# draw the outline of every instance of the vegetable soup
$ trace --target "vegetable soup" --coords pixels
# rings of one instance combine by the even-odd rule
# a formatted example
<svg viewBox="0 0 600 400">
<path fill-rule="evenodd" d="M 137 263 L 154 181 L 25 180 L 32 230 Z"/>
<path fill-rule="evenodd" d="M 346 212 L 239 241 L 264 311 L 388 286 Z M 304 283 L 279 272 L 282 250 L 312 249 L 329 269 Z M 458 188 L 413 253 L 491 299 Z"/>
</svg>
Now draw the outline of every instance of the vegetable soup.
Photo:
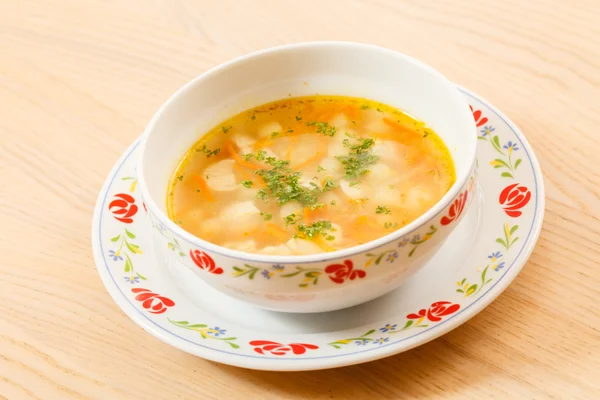
<svg viewBox="0 0 600 400">
<path fill-rule="evenodd" d="M 447 147 L 431 128 L 406 113 L 386 105 L 363 99 L 337 96 L 311 96 L 276 101 L 242 112 L 210 130 L 183 157 L 169 182 L 167 205 L 168 217 L 194 235 L 215 244 L 245 252 L 278 255 L 299 255 L 333 251 L 361 244 L 386 235 L 406 225 L 424 213 L 443 197 L 455 181 L 454 165 Z"/>
</svg>

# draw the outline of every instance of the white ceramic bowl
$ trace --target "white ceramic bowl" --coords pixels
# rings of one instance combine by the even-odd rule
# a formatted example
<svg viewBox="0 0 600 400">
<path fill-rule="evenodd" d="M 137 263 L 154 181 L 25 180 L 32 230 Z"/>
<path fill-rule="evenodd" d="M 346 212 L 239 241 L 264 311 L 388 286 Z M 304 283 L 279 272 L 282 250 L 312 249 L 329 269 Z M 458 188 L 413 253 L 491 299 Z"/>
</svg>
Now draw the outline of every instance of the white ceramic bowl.
<svg viewBox="0 0 600 400">
<path fill-rule="evenodd" d="M 398 287 L 433 255 L 455 227 L 474 196 L 471 192 L 476 174 L 476 157 L 477 135 L 472 115 L 467 104 L 454 85 L 431 67 L 397 52 L 370 45 L 342 42 L 316 42 L 284 46 L 261 51 L 235 59 L 202 74 L 176 92 L 158 111 L 146 128 L 141 147 L 142 153 L 138 171 L 140 189 L 155 230 L 155 247 L 168 268 L 188 268 L 199 278 L 221 291 L 242 300 L 267 309 L 290 312 L 322 312 L 349 307 L 378 297 Z M 185 152 L 202 134 L 226 119 L 244 110 L 278 99 L 315 94 L 355 96 L 375 100 L 401 109 L 430 125 L 446 143 L 455 161 L 457 180 L 446 195 L 432 208 L 410 224 L 388 235 L 362 245 L 329 253 L 301 256 L 274 256 L 245 253 L 221 247 L 198 238 L 185 231 L 166 216 L 167 181 Z"/>
</svg>

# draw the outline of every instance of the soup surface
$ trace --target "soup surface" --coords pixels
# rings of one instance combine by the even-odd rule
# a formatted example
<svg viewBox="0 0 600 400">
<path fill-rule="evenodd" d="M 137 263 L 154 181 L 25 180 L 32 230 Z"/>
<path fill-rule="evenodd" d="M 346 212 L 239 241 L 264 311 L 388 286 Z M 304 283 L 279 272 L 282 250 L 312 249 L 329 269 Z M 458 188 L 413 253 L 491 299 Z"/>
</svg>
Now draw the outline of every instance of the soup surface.
<svg viewBox="0 0 600 400">
<path fill-rule="evenodd" d="M 414 220 L 439 201 L 455 181 L 454 165 L 448 150 L 440 138 L 422 122 L 394 108 L 364 99 L 334 96 L 312 96 L 275 101 L 240 113 L 209 131 L 185 154 L 170 180 L 167 198 L 168 216 L 190 233 L 215 244 L 246 252 L 279 255 L 297 255 L 333 251 L 361 244 L 393 232 Z"/>
</svg>

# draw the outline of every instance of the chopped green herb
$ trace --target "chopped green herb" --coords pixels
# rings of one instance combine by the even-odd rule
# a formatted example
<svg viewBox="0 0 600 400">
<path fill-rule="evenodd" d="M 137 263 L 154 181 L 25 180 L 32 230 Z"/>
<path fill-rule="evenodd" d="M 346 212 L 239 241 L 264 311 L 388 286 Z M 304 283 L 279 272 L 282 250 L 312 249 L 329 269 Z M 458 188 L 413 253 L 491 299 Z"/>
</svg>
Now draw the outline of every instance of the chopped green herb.
<svg viewBox="0 0 600 400">
<path fill-rule="evenodd" d="M 301 215 L 297 215 L 294 213 L 293 213 L 283 218 L 285 222 L 286 227 L 290 225 L 293 225 L 300 221 L 302 218 L 302 216 Z"/>
<path fill-rule="evenodd" d="M 385 214 L 387 215 L 391 214 L 391 210 L 387 206 L 383 205 L 385 206 L 377 206 L 376 209 L 376 214 Z"/>
<path fill-rule="evenodd" d="M 335 236 L 331 235 L 328 235 L 324 238 L 329 241 L 335 240 Z"/>
<path fill-rule="evenodd" d="M 374 144 L 374 140 L 370 138 L 366 139 L 356 138 L 348 134 L 346 135 L 357 140 L 357 143 L 352 145 L 349 139 L 343 139 L 343 145 L 350 148 L 350 152 L 348 156 L 337 156 L 336 158 L 344 165 L 345 173 L 345 178 L 355 185 L 359 177 L 369 172 L 368 167 L 376 162 L 379 158 L 379 156 L 369 154 L 368 151 Z"/>
<path fill-rule="evenodd" d="M 295 117 L 296 121 L 301 121 L 302 119 L 302 117 L 301 116 L 297 116 Z"/>
<path fill-rule="evenodd" d="M 183 224 L 183 221 L 179 219 L 177 219 L 176 218 L 175 223 L 181 225 Z"/>
<path fill-rule="evenodd" d="M 336 186 L 335 182 L 331 179 L 332 178 L 327 177 L 324 184 L 323 189 L 323 191 L 328 191 L 334 189 Z"/>
<path fill-rule="evenodd" d="M 176 178 L 180 181 L 182 181 L 184 177 L 183 175 L 180 175 Z"/>
<path fill-rule="evenodd" d="M 330 126 L 327 122 L 322 122 L 312 121 L 306 123 L 306 126 L 316 126 L 316 129 L 317 133 L 321 133 L 327 136 L 334 136 L 336 132 L 336 128 L 334 126 Z"/>
<path fill-rule="evenodd" d="M 208 180 L 209 180 L 209 175 L 205 175 L 205 179 Z"/>
<path fill-rule="evenodd" d="M 366 110 L 370 108 L 368 105 L 363 105 L 360 107 L 362 110 Z"/>
<path fill-rule="evenodd" d="M 388 229 L 392 228 L 396 228 L 398 225 L 398 223 L 397 222 L 391 223 L 393 222 L 387 222 L 384 224 L 384 228 Z"/>
<path fill-rule="evenodd" d="M 301 234 L 302 237 L 311 240 L 321 234 L 325 234 L 324 231 L 332 229 L 332 225 L 330 221 L 318 221 L 306 226 L 303 222 L 298 225 L 298 230 Z"/>
<path fill-rule="evenodd" d="M 293 129 L 289 129 L 286 133 L 292 133 L 295 131 Z"/>
<path fill-rule="evenodd" d="M 199 189 L 197 189 L 196 192 L 201 192 L 201 190 Z"/>
<path fill-rule="evenodd" d="M 382 110 L 381 109 L 377 107 L 376 110 L 377 111 L 381 113 L 382 112 L 384 111 Z"/>
<path fill-rule="evenodd" d="M 222 126 L 222 129 L 223 133 L 227 134 L 230 130 L 231 130 L 232 126 Z"/>
<path fill-rule="evenodd" d="M 281 133 L 279 132 L 272 132 L 271 135 L 271 137 L 275 137 Z"/>
<path fill-rule="evenodd" d="M 264 203 L 268 202 L 267 199 L 267 194 L 266 189 L 262 189 L 258 191 L 256 196 L 257 198 L 262 200 L 266 202 Z"/>
<path fill-rule="evenodd" d="M 326 169 L 319 165 L 317 167 L 317 172 L 321 172 L 326 170 Z"/>
<path fill-rule="evenodd" d="M 255 121 L 254 120 L 256 119 L 256 115 L 254 113 L 251 117 L 251 120 Z"/>
<path fill-rule="evenodd" d="M 272 219 L 272 214 L 268 213 L 261 212 L 260 215 L 263 216 L 265 221 L 268 221 Z"/>
<path fill-rule="evenodd" d="M 332 205 L 336 205 L 336 200 L 332 200 L 330 204 Z"/>
<path fill-rule="evenodd" d="M 429 134 L 429 132 L 425 132 L 423 135 L 423 138 L 426 138 Z"/>
<path fill-rule="evenodd" d="M 245 180 L 241 182 L 242 185 L 247 188 L 251 188 L 253 184 L 253 181 L 249 180 Z"/>
<path fill-rule="evenodd" d="M 356 125 L 356 121 L 352 120 L 351 123 L 355 125 Z"/>
<path fill-rule="evenodd" d="M 218 148 L 214 150 L 209 150 L 206 145 L 203 145 L 203 147 L 199 149 L 196 149 L 196 152 L 201 152 L 205 153 L 206 157 L 209 158 L 214 155 L 218 155 L 220 152 L 220 148 Z"/>
</svg>

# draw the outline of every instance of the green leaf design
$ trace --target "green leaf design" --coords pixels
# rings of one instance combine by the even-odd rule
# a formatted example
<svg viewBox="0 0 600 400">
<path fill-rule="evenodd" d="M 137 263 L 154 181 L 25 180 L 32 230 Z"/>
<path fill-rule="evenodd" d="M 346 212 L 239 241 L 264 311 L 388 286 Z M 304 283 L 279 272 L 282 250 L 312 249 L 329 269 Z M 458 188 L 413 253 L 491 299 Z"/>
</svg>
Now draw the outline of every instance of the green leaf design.
<svg viewBox="0 0 600 400">
<path fill-rule="evenodd" d="M 208 326 L 205 324 L 195 324 L 191 325 L 188 325 L 188 328 L 205 328 Z"/>
<path fill-rule="evenodd" d="M 185 325 L 189 324 L 189 322 L 184 320 L 185 321 L 177 321 L 171 320 L 169 319 L 170 322 L 174 324 L 181 325 Z"/>
<path fill-rule="evenodd" d="M 375 330 L 375 329 L 373 329 L 369 331 L 362 335 L 361 338 L 366 337 L 364 336 L 368 336 L 376 331 Z"/>
<path fill-rule="evenodd" d="M 481 140 L 487 141 L 487 139 L 486 138 L 482 136 L 478 136 L 478 139 Z"/>
<path fill-rule="evenodd" d="M 510 232 L 511 236 L 518 228 L 518 225 L 516 225 L 512 227 L 509 232 Z"/>
<path fill-rule="evenodd" d="M 132 269 L 132 264 L 129 258 L 127 257 L 125 262 L 124 271 L 125 272 L 130 272 Z"/>
<path fill-rule="evenodd" d="M 496 242 L 500 244 L 507 249 L 507 245 L 503 239 L 499 238 L 498 239 L 497 237 Z"/>
<path fill-rule="evenodd" d="M 504 172 L 500 175 L 503 177 L 513 178 L 513 175 L 511 173 L 507 172 Z"/>
<path fill-rule="evenodd" d="M 112 241 L 110 242 L 115 242 L 119 240 L 121 236 L 120 234 L 110 239 Z"/>
<path fill-rule="evenodd" d="M 225 342 L 227 343 L 234 349 L 239 349 L 240 346 L 234 343 L 230 342 Z"/>
<path fill-rule="evenodd" d="M 125 232 L 129 238 L 133 239 L 137 238 L 136 237 L 133 233 L 126 229 L 125 228 Z"/>
<path fill-rule="evenodd" d="M 465 292 L 461 289 L 457 289 L 456 292 L 463 293 Z"/>
<path fill-rule="evenodd" d="M 465 294 L 465 296 L 469 296 L 469 295 L 473 294 L 473 292 L 477 289 L 478 285 L 476 284 L 472 284 L 467 290 Z"/>
<path fill-rule="evenodd" d="M 416 246 L 409 252 L 408 256 L 411 257 L 414 253 L 417 248 L 417 246 Z"/>
<path fill-rule="evenodd" d="M 466 283 L 466 278 L 462 278 L 464 279 L 461 281 L 461 286 L 464 285 L 465 281 Z"/>
<path fill-rule="evenodd" d="M 504 161 L 500 159 L 498 159 L 498 158 L 493 161 L 500 163 L 502 165 L 498 165 L 494 167 L 497 168 L 498 168 L 503 166 L 507 168 L 510 168 L 508 164 Z"/>
<path fill-rule="evenodd" d="M 137 253 L 137 252 L 136 248 L 132 246 L 129 242 L 125 241 L 125 244 L 128 249 L 133 253 Z"/>
<path fill-rule="evenodd" d="M 514 166 L 515 171 L 520 164 L 522 160 L 520 159 L 516 160 L 516 161 L 514 165 Z"/>
<path fill-rule="evenodd" d="M 407 329 L 415 322 L 412 320 L 408 320 L 404 327 L 401 329 L 403 330 Z"/>
<path fill-rule="evenodd" d="M 147 278 L 139 273 L 137 272 L 136 271 L 136 275 L 143 280 L 147 280 Z"/>
</svg>

